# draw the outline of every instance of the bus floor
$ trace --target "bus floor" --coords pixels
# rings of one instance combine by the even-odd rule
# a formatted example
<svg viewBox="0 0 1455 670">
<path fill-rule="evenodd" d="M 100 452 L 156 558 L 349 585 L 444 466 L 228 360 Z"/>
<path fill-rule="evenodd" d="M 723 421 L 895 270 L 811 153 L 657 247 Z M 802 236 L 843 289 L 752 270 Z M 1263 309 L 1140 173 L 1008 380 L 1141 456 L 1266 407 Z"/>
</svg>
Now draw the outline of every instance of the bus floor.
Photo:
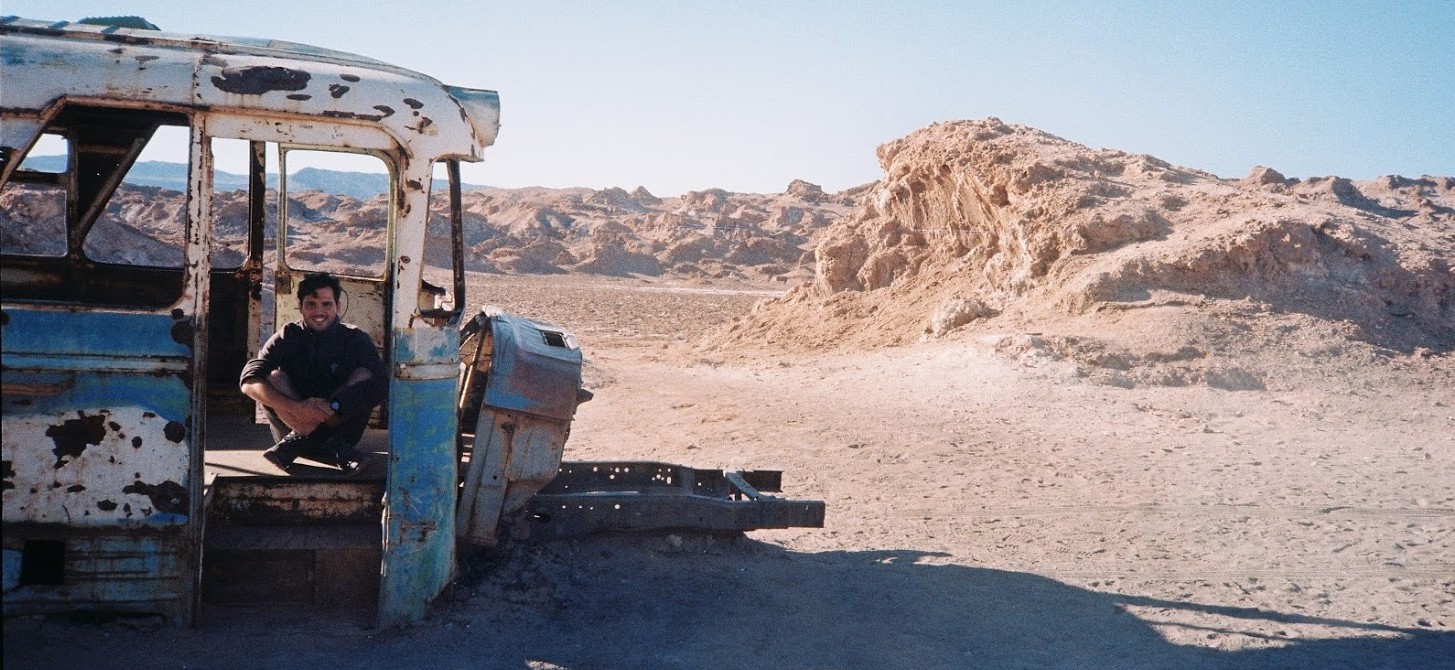
<svg viewBox="0 0 1455 670">
<path fill-rule="evenodd" d="M 206 479 L 210 480 L 215 477 L 262 476 L 274 477 L 286 475 L 262 457 L 263 452 L 273 444 L 268 425 L 257 423 L 252 412 L 214 411 L 209 413 L 206 433 L 207 447 L 204 459 Z M 366 453 L 375 455 L 362 474 L 363 479 L 381 478 L 384 468 L 384 457 L 388 452 L 388 430 L 368 429 L 357 447 Z M 301 458 L 295 462 L 291 475 L 301 477 L 317 477 L 344 476 L 335 466 Z"/>
</svg>

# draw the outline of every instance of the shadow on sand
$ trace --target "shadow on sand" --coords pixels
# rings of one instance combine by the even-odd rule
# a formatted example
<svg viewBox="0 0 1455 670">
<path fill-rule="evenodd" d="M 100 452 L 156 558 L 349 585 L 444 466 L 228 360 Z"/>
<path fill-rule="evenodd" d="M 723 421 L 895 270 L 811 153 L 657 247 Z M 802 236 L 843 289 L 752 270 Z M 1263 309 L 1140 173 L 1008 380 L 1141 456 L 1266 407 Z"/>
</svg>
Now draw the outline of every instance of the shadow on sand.
<svg viewBox="0 0 1455 670">
<path fill-rule="evenodd" d="M 910 551 L 796 553 L 747 539 L 658 536 L 593 538 L 517 549 L 500 558 L 466 560 L 464 580 L 424 623 L 399 631 L 378 631 L 307 611 L 212 618 L 197 629 L 138 630 L 132 627 L 32 621 L 5 627 L 5 668 L 146 667 L 233 668 L 502 668 L 531 670 L 633 668 L 866 668 L 1069 668 L 1219 670 L 1254 668 L 1331 669 L 1434 669 L 1455 667 L 1455 633 L 1310 617 L 1288 612 L 1170 601 L 1097 592 L 1026 573 L 919 562 L 934 555 Z M 1148 612 L 1181 613 L 1196 636 L 1245 635 L 1257 628 L 1269 646 L 1231 651 L 1172 643 L 1143 617 Z M 1312 627 L 1320 627 L 1322 639 L 1297 639 Z"/>
<path fill-rule="evenodd" d="M 568 668 L 641 667 L 728 668 L 1173 668 L 1184 669 L 1285 668 L 1455 668 L 1455 633 L 1310 617 L 1287 612 L 1170 601 L 1098 592 L 1027 573 L 917 562 L 932 555 L 910 551 L 831 552 L 797 555 L 770 545 L 739 541 L 739 548 L 714 555 L 671 554 L 578 542 L 570 559 L 595 563 L 584 580 L 578 570 L 573 583 L 553 585 L 552 611 L 544 615 L 536 634 L 517 641 L 518 668 L 538 660 Z M 1172 643 L 1134 611 L 1170 611 L 1197 621 L 1190 632 L 1204 638 L 1244 635 L 1265 638 L 1266 646 L 1229 651 Z M 1248 632 L 1255 628 L 1296 631 L 1316 628 L 1325 639 L 1292 639 Z"/>
</svg>

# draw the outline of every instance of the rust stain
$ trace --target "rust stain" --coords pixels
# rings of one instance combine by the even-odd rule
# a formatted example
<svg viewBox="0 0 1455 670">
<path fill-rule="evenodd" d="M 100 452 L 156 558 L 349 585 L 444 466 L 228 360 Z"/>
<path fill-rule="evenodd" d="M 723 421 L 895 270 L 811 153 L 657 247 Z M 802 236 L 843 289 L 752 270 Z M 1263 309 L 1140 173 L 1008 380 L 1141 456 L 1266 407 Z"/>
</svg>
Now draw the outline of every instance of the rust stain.
<svg viewBox="0 0 1455 670">
<path fill-rule="evenodd" d="M 102 511 L 109 512 L 114 511 L 118 507 L 117 503 L 110 500 L 97 501 L 96 507 Z"/>
<path fill-rule="evenodd" d="M 402 101 L 412 109 L 417 110 L 423 107 L 424 103 L 416 99 L 412 98 L 404 98 Z"/>
<path fill-rule="evenodd" d="M 325 117 L 332 118 L 355 119 L 371 121 L 379 121 L 386 115 L 375 115 L 361 114 L 350 112 L 334 110 L 325 110 L 320 113 Z"/>
<path fill-rule="evenodd" d="M 82 454 L 88 445 L 99 445 L 106 434 L 103 416 L 86 416 L 84 412 L 78 411 L 79 418 L 67 420 L 60 424 L 48 427 L 45 434 L 52 439 L 55 445 L 53 452 L 56 457 L 55 469 L 59 469 Z"/>
<path fill-rule="evenodd" d="M 194 345 L 195 332 L 191 320 L 184 317 L 174 312 L 173 316 L 176 320 L 171 327 L 170 333 L 173 340 L 179 344 L 190 348 Z"/>
<path fill-rule="evenodd" d="M 329 91 L 331 96 L 336 99 L 340 98 L 350 90 L 349 86 L 341 84 L 329 84 Z"/>
<path fill-rule="evenodd" d="M 408 187 L 412 190 L 423 190 L 423 184 L 419 180 L 415 179 L 409 179 L 406 183 Z"/>
<path fill-rule="evenodd" d="M 373 108 L 380 111 L 383 115 L 385 117 L 391 116 L 395 113 L 394 109 L 386 105 L 375 105 Z"/>
<path fill-rule="evenodd" d="M 80 492 L 86 490 L 85 486 L 80 484 L 77 484 L 67 487 L 67 492 L 74 493 Z"/>
<path fill-rule="evenodd" d="M 12 461 L 5 460 L 0 462 L 0 477 L 4 477 L 0 481 L 0 490 L 8 490 L 16 488 L 12 480 L 17 474 L 13 467 Z"/>
<path fill-rule="evenodd" d="M 311 78 L 310 73 L 300 70 L 275 66 L 247 66 L 222 69 L 222 75 L 211 77 L 213 85 L 225 92 L 243 95 L 259 95 L 272 91 L 300 91 L 306 87 Z"/>
<path fill-rule="evenodd" d="M 131 444 L 134 448 L 138 449 L 142 446 L 143 442 L 142 438 L 140 436 L 136 436 L 132 438 Z"/>
<path fill-rule="evenodd" d="M 122 489 L 122 493 L 140 494 L 148 497 L 157 511 L 174 514 L 186 514 L 188 510 L 189 495 L 186 489 L 179 484 L 170 480 L 154 485 L 138 480 Z"/>
<path fill-rule="evenodd" d="M 163 431 L 166 438 L 170 441 L 176 443 L 180 443 L 186 436 L 187 431 L 185 427 L 182 423 L 175 421 L 169 421 L 165 426 Z"/>
<path fill-rule="evenodd" d="M 289 100 L 304 101 L 309 100 L 313 97 L 308 94 L 298 94 L 290 94 L 286 96 Z"/>
<path fill-rule="evenodd" d="M 358 82 L 362 80 L 359 76 L 351 74 L 340 74 L 339 77 L 343 80 L 349 82 Z"/>
</svg>

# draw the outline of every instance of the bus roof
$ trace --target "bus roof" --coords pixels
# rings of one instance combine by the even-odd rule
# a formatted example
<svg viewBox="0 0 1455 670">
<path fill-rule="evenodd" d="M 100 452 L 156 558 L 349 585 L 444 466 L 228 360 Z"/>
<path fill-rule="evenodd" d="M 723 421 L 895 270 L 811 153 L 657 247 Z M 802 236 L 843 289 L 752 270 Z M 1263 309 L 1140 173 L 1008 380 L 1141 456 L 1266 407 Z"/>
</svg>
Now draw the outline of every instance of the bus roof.
<svg viewBox="0 0 1455 670">
<path fill-rule="evenodd" d="M 447 157 L 479 161 L 484 148 L 493 143 L 499 126 L 499 100 L 494 91 L 448 86 L 428 76 L 359 55 L 288 42 L 257 39 L 178 34 L 150 30 L 68 22 L 44 22 L 9 16 L 0 18 L 0 146 L 7 156 L 27 146 L 39 131 L 39 119 L 54 113 L 62 100 L 114 101 L 278 117 L 314 117 L 336 123 L 380 125 L 412 156 L 428 160 Z"/>
</svg>

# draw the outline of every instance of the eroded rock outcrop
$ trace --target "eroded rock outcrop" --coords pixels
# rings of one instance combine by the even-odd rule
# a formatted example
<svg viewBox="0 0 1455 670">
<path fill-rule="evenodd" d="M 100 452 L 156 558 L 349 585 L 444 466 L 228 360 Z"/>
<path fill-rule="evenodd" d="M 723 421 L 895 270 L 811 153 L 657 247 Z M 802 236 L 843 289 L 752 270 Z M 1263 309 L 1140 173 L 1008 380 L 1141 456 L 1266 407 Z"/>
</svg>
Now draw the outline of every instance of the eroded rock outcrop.
<svg viewBox="0 0 1455 670">
<path fill-rule="evenodd" d="M 1083 146 L 1034 129 L 990 119 L 935 124 L 877 149 L 885 177 L 862 196 L 860 206 L 822 234 L 814 251 L 814 280 L 745 317 L 725 339 L 732 341 L 778 341 L 810 346 L 897 344 L 950 334 L 966 324 L 990 324 L 981 330 L 1075 318 L 1094 331 L 1099 318 L 1143 308 L 1184 308 L 1207 317 L 1220 305 L 1267 313 L 1296 314 L 1341 328 L 1351 339 L 1406 352 L 1425 347 L 1444 352 L 1455 347 L 1455 190 L 1450 177 L 1387 177 L 1363 182 L 1334 177 L 1296 180 L 1260 166 L 1245 179 L 1229 180 L 1147 156 Z"/>
<path fill-rule="evenodd" d="M 475 271 L 533 274 L 576 272 L 617 276 L 798 280 L 807 276 L 813 236 L 848 212 L 862 188 L 840 194 L 826 194 L 817 185 L 795 180 L 783 194 L 744 194 L 718 189 L 690 192 L 679 197 L 659 198 L 640 186 L 629 192 L 623 189 L 488 188 L 464 193 L 466 268 Z M 368 274 L 381 271 L 387 215 L 385 198 L 361 199 L 346 195 L 306 191 L 289 199 L 292 223 L 289 252 L 315 267 L 341 271 L 364 268 Z M 182 193 L 154 187 L 123 185 L 104 215 L 101 235 L 93 235 L 88 247 L 98 260 L 171 266 L 180 263 L 180 238 L 185 205 Z M 63 254 L 58 222 L 64 220 L 64 198 L 17 186 L 0 195 L 5 249 L 24 253 Z M 219 251 L 214 260 L 222 264 L 239 262 L 245 245 L 246 197 L 241 191 L 219 193 L 214 203 Z M 448 223 L 437 214 L 428 225 L 427 259 L 445 266 L 450 242 Z M 269 218 L 267 238 L 273 239 L 275 223 Z M 442 195 L 433 210 L 445 212 Z"/>
</svg>

